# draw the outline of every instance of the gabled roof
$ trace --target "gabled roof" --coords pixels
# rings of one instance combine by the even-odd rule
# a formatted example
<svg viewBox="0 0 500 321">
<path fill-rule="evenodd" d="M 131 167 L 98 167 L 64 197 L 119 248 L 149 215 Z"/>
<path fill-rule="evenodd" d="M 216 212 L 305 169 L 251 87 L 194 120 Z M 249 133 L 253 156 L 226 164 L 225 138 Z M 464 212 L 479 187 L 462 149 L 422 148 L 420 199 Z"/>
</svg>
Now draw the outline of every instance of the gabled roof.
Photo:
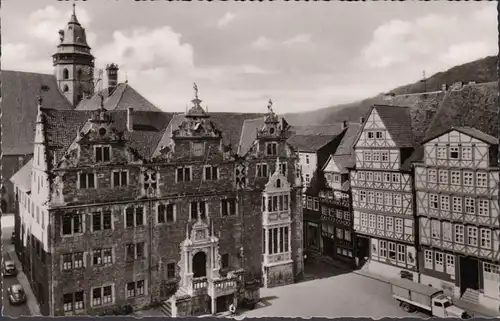
<svg viewBox="0 0 500 321">
<path fill-rule="evenodd" d="M 312 152 L 310 153 L 316 152 L 336 138 L 340 134 L 341 134 L 343 130 L 335 135 L 306 135 L 296 134 L 290 137 L 287 141 L 292 146 L 299 152 Z"/>
<path fill-rule="evenodd" d="M 25 192 L 30 192 L 31 188 L 31 172 L 33 164 L 33 160 L 31 159 L 18 171 L 10 178 L 10 181 L 16 186 L 20 189 Z"/>
<path fill-rule="evenodd" d="M 15 71 L 2 70 L 0 73 L 2 92 L 0 106 L 2 113 L 1 121 L 2 137 L 2 149 L 3 155 L 25 155 L 33 153 L 33 147 L 35 124 L 37 113 L 37 98 L 40 93 L 40 89 L 42 85 L 48 86 L 49 90 L 42 92 L 43 102 L 43 106 L 49 108 L 59 110 L 68 109 L 72 109 L 72 106 L 59 90 L 56 81 L 55 76 L 47 74 L 31 73 Z"/>
<path fill-rule="evenodd" d="M 160 112 L 161 110 L 151 103 L 127 83 L 120 83 L 111 93 L 111 95 L 108 94 L 109 87 L 93 95 L 92 97 L 83 99 L 78 105 L 76 109 L 79 110 L 95 110 L 100 108 L 100 93 L 104 96 L 103 104 L 105 109 L 110 110 L 127 110 L 128 108 L 132 108 L 136 111 L 151 111 Z"/>
<path fill-rule="evenodd" d="M 362 125 L 358 123 L 349 123 L 348 126 L 347 130 L 342 139 L 334 154 L 335 155 L 350 155 L 354 153 L 354 144 L 355 144 L 358 133 L 360 133 L 362 128 Z"/>
<path fill-rule="evenodd" d="M 422 144 L 425 144 L 430 141 L 441 136 L 453 131 L 456 131 L 477 139 L 491 145 L 496 145 L 498 144 L 498 140 L 497 138 L 490 135 L 486 134 L 479 130 L 474 128 L 468 127 L 452 127 L 440 133 L 428 138 L 424 141 L 423 140 Z"/>
<path fill-rule="evenodd" d="M 264 116 L 259 118 L 251 119 L 246 119 L 243 124 L 237 151 L 238 155 L 242 156 L 246 154 L 256 139 L 258 130 L 262 129 L 264 125 Z"/>
<path fill-rule="evenodd" d="M 407 107 L 394 106 L 384 105 L 374 105 L 373 109 L 375 109 L 394 142 L 398 148 L 402 148 L 413 147 L 414 143 L 412 135 L 412 127 L 409 108 Z"/>
</svg>

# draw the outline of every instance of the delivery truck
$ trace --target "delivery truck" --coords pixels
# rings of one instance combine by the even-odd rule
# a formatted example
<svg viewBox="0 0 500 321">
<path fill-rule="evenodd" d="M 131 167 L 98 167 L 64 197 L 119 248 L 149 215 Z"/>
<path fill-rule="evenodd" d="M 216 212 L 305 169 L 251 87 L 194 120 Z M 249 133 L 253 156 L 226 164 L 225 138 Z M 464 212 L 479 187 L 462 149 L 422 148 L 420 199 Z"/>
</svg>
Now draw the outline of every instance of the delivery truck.
<svg viewBox="0 0 500 321">
<path fill-rule="evenodd" d="M 443 291 L 432 287 L 405 279 L 396 279 L 391 282 L 392 294 L 393 298 L 399 301 L 402 308 L 407 312 L 412 312 L 418 309 L 424 310 L 433 316 L 440 317 L 456 317 L 464 319 L 470 318 L 467 312 L 453 305 L 451 298 L 443 294 Z"/>
</svg>

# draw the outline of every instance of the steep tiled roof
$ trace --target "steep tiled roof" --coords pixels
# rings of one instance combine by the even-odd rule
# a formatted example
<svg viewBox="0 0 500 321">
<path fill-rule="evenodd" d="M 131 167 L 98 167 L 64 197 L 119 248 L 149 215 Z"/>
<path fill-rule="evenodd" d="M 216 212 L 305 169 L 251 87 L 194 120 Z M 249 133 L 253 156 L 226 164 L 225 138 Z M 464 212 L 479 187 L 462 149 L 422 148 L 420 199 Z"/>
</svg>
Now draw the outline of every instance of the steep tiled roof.
<svg viewBox="0 0 500 321">
<path fill-rule="evenodd" d="M 287 142 L 294 147 L 300 152 L 315 152 L 333 140 L 337 136 L 333 135 L 294 135 L 288 139 Z"/>
<path fill-rule="evenodd" d="M 349 123 L 348 126 L 347 130 L 342 139 L 336 151 L 335 150 L 335 155 L 350 155 L 354 152 L 353 148 L 358 134 L 361 130 L 362 129 L 362 125 L 358 123 Z"/>
<path fill-rule="evenodd" d="M 374 105 L 374 108 L 377 112 L 394 142 L 395 142 L 396 146 L 400 148 L 413 147 L 414 143 L 412 135 L 412 126 L 411 122 L 410 111 L 408 107 L 393 106 L 383 105 Z"/>
<path fill-rule="evenodd" d="M 426 138 L 427 139 L 421 143 L 424 144 L 428 142 L 429 141 L 448 133 L 455 130 L 469 136 L 480 140 L 491 145 L 495 145 L 499 143 L 497 138 L 487 134 L 477 129 L 469 127 L 452 127 L 450 128 L 445 130 L 433 136 Z"/>
<path fill-rule="evenodd" d="M 136 111 L 155 111 L 157 112 L 162 111 L 151 103 L 134 89 L 127 83 L 120 83 L 111 93 L 111 95 L 108 95 L 108 89 L 105 89 L 100 92 L 104 97 L 103 104 L 105 109 L 110 110 L 127 110 L 128 108 L 132 108 Z M 100 106 L 100 97 L 98 92 L 91 97 L 84 99 L 80 102 L 76 109 L 79 110 L 97 110 Z"/>
<path fill-rule="evenodd" d="M 37 97 L 40 93 L 40 89 L 42 85 L 48 86 L 49 90 L 42 93 L 44 107 L 60 110 L 63 109 L 72 109 L 71 105 L 58 89 L 55 77 L 53 75 L 2 70 L 0 74 L 2 90 L 2 96 L 0 104 L 2 112 L 1 122 L 2 136 L 2 151 L 4 155 L 21 155 L 33 153 L 33 145 L 35 124 L 37 112 Z"/>
<path fill-rule="evenodd" d="M 31 171 L 33 163 L 33 160 L 31 159 L 18 171 L 10 178 L 10 181 L 16 186 L 25 192 L 29 192 L 31 189 Z"/>
</svg>

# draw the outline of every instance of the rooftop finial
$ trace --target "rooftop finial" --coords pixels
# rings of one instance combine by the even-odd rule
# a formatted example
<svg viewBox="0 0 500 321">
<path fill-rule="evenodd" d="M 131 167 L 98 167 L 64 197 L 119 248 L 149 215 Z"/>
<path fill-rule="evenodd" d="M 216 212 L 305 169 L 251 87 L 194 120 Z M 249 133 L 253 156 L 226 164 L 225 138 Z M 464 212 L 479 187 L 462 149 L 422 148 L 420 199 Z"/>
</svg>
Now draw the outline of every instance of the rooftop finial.
<svg viewBox="0 0 500 321">
<path fill-rule="evenodd" d="M 76 16 L 76 14 L 75 9 L 76 5 L 74 2 L 72 6 L 73 6 L 73 15 Z"/>
<path fill-rule="evenodd" d="M 194 83 L 193 88 L 195 92 L 195 99 L 198 99 L 198 88 L 196 83 Z"/>
<path fill-rule="evenodd" d="M 268 105 L 267 107 L 269 112 L 272 113 L 273 111 L 272 112 L 272 107 L 273 103 L 271 99 L 269 99 Z"/>
</svg>

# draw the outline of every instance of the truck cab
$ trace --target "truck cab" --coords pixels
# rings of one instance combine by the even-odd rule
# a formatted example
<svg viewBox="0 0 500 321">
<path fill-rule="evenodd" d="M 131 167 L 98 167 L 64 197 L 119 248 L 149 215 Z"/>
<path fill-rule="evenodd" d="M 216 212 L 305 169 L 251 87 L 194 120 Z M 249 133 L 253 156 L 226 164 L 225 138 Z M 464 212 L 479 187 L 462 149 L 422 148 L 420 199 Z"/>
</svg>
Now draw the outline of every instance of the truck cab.
<svg viewBox="0 0 500 321">
<path fill-rule="evenodd" d="M 432 299 L 432 315 L 434 316 L 443 318 L 448 317 L 452 317 L 465 319 L 469 318 L 468 314 L 463 310 L 453 305 L 451 298 L 442 294 Z"/>
</svg>

